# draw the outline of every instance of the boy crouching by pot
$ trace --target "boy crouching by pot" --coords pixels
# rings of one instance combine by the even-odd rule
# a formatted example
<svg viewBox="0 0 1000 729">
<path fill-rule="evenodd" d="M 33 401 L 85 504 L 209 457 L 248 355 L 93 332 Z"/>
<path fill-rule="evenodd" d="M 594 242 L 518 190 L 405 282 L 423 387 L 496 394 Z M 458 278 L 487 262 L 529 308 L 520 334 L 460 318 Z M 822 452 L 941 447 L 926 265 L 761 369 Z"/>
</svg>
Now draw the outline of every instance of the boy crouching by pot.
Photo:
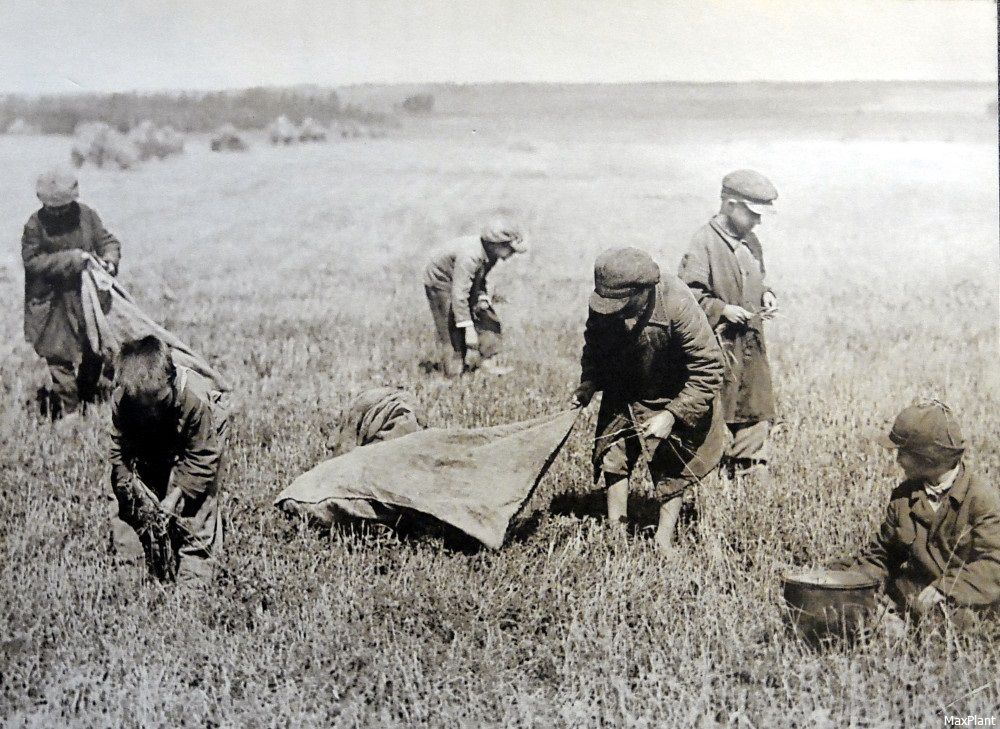
<svg viewBox="0 0 1000 729">
<path fill-rule="evenodd" d="M 119 522 L 115 528 L 115 547 L 127 554 L 130 546 L 123 543 L 122 520 L 138 534 L 151 573 L 162 580 L 186 583 L 209 583 L 222 552 L 223 534 L 220 501 L 220 476 L 228 427 L 227 412 L 220 401 L 222 394 L 212 388 L 210 381 L 192 370 L 174 365 L 168 346 L 154 335 L 123 343 L 117 362 L 116 390 L 113 399 L 110 458 L 112 487 L 119 503 Z"/>
<path fill-rule="evenodd" d="M 890 432 L 878 440 L 882 446 L 896 451 L 896 460 L 906 478 L 892 493 L 884 520 L 873 543 L 850 567 L 881 580 L 900 613 L 919 618 L 937 613 L 947 615 L 960 627 L 966 627 L 983 615 L 998 616 L 1000 605 L 1000 492 L 996 486 L 968 468 L 963 461 L 965 445 L 956 416 L 944 403 L 928 399 L 904 409 L 895 420 Z"/>
</svg>

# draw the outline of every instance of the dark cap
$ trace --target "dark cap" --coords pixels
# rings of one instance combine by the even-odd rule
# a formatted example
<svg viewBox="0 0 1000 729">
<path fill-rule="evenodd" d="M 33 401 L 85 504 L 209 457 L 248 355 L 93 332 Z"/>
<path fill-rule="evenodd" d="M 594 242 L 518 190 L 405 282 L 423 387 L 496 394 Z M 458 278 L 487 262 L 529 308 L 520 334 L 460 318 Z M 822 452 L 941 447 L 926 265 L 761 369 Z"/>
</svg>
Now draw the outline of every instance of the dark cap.
<svg viewBox="0 0 1000 729">
<path fill-rule="evenodd" d="M 722 197 L 736 200 L 743 203 L 753 212 L 759 214 L 770 212 L 774 212 L 774 202 L 778 196 L 778 192 L 772 183 L 765 177 L 756 171 L 743 169 L 732 172 L 725 176 L 722 181 Z"/>
<path fill-rule="evenodd" d="M 902 450 L 917 454 L 934 461 L 946 461 L 964 452 L 965 444 L 957 418 L 948 406 L 936 400 L 924 400 L 906 408 L 897 416 L 889 433 L 880 437 L 878 441 L 883 447 Z"/>
<path fill-rule="evenodd" d="M 660 281 L 660 268 L 645 251 L 628 247 L 606 250 L 596 258 L 594 271 L 595 289 L 589 300 L 590 309 L 599 314 L 611 314 L 619 311 L 626 306 L 630 297 L 649 287 L 654 286 Z"/>
</svg>

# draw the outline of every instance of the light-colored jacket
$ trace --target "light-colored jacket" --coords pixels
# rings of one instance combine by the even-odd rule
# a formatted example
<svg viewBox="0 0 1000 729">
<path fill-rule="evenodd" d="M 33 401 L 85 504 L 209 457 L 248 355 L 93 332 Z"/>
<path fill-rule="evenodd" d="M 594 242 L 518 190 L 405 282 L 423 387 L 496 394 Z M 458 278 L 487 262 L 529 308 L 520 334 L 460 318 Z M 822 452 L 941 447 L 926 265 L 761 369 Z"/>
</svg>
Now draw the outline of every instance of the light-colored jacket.
<svg viewBox="0 0 1000 729">
<path fill-rule="evenodd" d="M 720 343 L 725 351 L 726 370 L 721 399 L 724 420 L 730 423 L 750 423 L 773 419 L 775 415 L 773 388 L 760 314 L 763 294 L 771 289 L 765 281 L 766 271 L 760 242 L 752 232 L 741 241 L 728 234 L 720 214 L 695 233 L 689 250 L 680 263 L 679 276 L 692 290 L 705 313 L 711 327 L 718 333 Z M 755 315 L 744 326 L 722 320 L 722 310 L 729 304 L 740 306 Z"/>
<path fill-rule="evenodd" d="M 489 257 L 483 244 L 478 236 L 467 236 L 451 240 L 433 249 L 424 273 L 424 285 L 434 289 L 451 291 L 451 305 L 456 325 L 460 327 L 472 324 L 472 310 L 481 295 L 488 295 L 486 277 L 496 263 L 496 259 Z"/>
</svg>

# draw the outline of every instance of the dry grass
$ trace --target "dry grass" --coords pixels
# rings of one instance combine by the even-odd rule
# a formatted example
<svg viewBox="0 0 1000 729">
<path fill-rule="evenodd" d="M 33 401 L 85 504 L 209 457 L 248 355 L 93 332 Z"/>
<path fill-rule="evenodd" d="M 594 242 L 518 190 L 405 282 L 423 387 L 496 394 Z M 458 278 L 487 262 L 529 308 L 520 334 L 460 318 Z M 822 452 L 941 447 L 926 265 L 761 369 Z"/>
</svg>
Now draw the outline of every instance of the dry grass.
<svg viewBox="0 0 1000 729">
<path fill-rule="evenodd" d="M 647 120 L 623 121 L 612 140 L 586 118 L 497 118 L 472 135 L 459 118 L 422 121 L 391 139 L 279 149 L 255 143 L 247 155 L 220 157 L 193 140 L 184 155 L 131 173 L 81 170 L 82 194 L 123 242 L 122 280 L 149 310 L 222 367 L 235 383 L 227 576 L 214 595 L 180 595 L 108 565 L 104 551 L 110 492 L 104 460 L 106 409 L 74 425 L 40 423 L 26 405 L 44 372 L 20 336 L 21 272 L 14 241 L 34 205 L 30 192 L 37 168 L 68 153 L 68 140 L 0 137 L 0 214 L 9 243 L 0 260 L 0 290 L 10 304 L 0 322 L 0 491 L 2 562 L 0 581 L 0 714 L 9 726 L 677 726 L 939 726 L 938 710 L 1000 714 L 1000 640 L 994 635 L 947 636 L 815 653 L 788 634 L 778 581 L 780 570 L 857 551 L 870 536 L 896 477 L 890 459 L 863 438 L 916 396 L 933 392 L 957 408 L 973 447 L 972 464 L 998 477 L 997 176 L 994 135 L 964 131 L 960 143 L 925 137 L 844 140 L 835 126 L 752 136 L 734 124 L 718 136 L 654 134 Z M 698 493 L 699 521 L 685 528 L 683 566 L 659 562 L 644 531 L 622 544 L 606 533 L 589 492 L 588 427 L 578 427 L 502 552 L 458 549 L 434 535 L 397 536 L 379 530 L 324 535 L 285 519 L 269 502 L 291 479 L 323 458 L 325 437 L 339 408 L 370 381 L 398 383 L 415 392 L 436 426 L 476 426 L 523 419 L 564 407 L 575 383 L 593 258 L 605 246 L 631 244 L 651 249 L 665 268 L 675 268 L 693 230 L 713 212 L 720 175 L 740 165 L 761 168 L 781 189 L 781 214 L 761 232 L 783 313 L 768 329 L 785 430 L 776 440 L 769 483 L 705 483 Z M 515 373 L 500 380 L 478 375 L 453 384 L 421 375 L 417 363 L 431 354 L 431 324 L 418 278 L 426 248 L 441 238 L 471 230 L 484 211 L 503 206 L 521 211 L 531 230 L 532 253 L 496 267 L 494 284 L 511 302 L 502 306 Z"/>
</svg>

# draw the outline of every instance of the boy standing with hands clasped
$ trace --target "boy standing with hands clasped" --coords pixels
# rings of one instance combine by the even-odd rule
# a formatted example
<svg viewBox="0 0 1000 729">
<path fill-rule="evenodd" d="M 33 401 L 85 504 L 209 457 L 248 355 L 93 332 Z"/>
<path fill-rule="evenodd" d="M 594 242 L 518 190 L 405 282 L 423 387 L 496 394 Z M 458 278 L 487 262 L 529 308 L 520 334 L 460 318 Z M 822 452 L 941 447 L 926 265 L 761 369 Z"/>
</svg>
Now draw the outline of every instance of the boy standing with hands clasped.
<svg viewBox="0 0 1000 729">
<path fill-rule="evenodd" d="M 695 233 L 689 250 L 680 263 L 679 276 L 693 291 L 724 351 L 725 376 L 720 399 L 724 419 L 730 432 L 730 442 L 725 452 L 723 464 L 731 476 L 765 469 L 768 461 L 767 442 L 771 423 L 776 415 L 771 375 L 762 322 L 777 312 L 777 298 L 767 282 L 762 246 L 754 231 L 766 214 L 773 213 L 778 192 L 767 178 L 752 170 L 737 170 L 723 177 L 719 213 Z"/>
</svg>

